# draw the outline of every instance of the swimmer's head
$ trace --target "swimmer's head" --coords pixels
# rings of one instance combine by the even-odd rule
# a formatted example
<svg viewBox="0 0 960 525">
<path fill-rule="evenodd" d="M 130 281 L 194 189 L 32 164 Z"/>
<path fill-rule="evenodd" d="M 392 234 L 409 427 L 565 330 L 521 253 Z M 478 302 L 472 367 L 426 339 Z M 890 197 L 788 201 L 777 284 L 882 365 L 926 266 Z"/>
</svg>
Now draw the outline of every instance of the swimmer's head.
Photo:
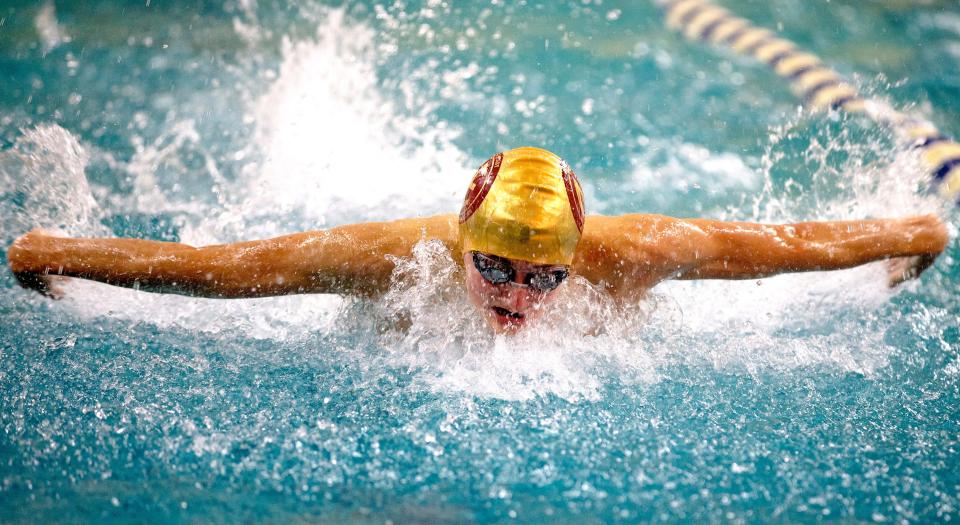
<svg viewBox="0 0 960 525">
<path fill-rule="evenodd" d="M 554 153 L 538 148 L 526 147 L 498 153 L 481 166 L 471 182 L 459 218 L 459 234 L 469 298 L 482 312 L 493 329 L 498 332 L 509 332 L 520 328 L 535 317 L 567 275 L 583 230 L 584 212 L 582 191 L 572 169 Z"/>
<path fill-rule="evenodd" d="M 496 154 L 480 167 L 469 186 L 459 218 L 459 231 L 461 247 L 464 253 L 474 251 L 537 264 L 570 265 L 583 230 L 584 212 L 582 191 L 573 170 L 555 154 L 539 148 L 523 147 Z"/>
</svg>

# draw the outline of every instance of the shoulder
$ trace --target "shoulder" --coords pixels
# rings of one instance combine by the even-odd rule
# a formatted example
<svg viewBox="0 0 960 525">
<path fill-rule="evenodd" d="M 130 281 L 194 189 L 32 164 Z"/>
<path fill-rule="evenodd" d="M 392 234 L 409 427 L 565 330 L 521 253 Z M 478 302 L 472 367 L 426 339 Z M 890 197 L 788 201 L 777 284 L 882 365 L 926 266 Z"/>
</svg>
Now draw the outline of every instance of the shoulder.
<svg viewBox="0 0 960 525">
<path fill-rule="evenodd" d="M 676 254 L 680 240 L 687 236 L 683 232 L 689 226 L 684 220 L 656 214 L 630 214 L 617 216 L 589 216 L 585 222 L 584 232 L 574 262 L 574 271 L 596 284 L 601 284 L 610 292 L 620 295 L 641 293 L 676 272 Z"/>
<path fill-rule="evenodd" d="M 586 218 L 584 230 L 584 238 L 591 237 L 598 238 L 621 238 L 647 232 L 661 232 L 684 227 L 687 221 L 669 216 L 658 214 L 626 214 L 615 216 L 591 215 Z"/>
<path fill-rule="evenodd" d="M 438 240 L 449 248 L 455 248 L 458 239 L 456 215 L 448 214 L 428 217 L 408 218 L 382 222 L 372 222 L 343 225 L 319 232 L 309 232 L 313 235 L 324 235 L 341 236 L 357 248 L 381 252 L 391 255 L 406 255 L 415 244 L 423 240 Z"/>
<path fill-rule="evenodd" d="M 581 243 L 585 250 L 596 252 L 596 254 L 614 253 L 620 256 L 644 256 L 651 252 L 676 247 L 677 242 L 686 242 L 704 234 L 703 229 L 694 221 L 656 214 L 629 214 L 617 216 L 591 216 L 587 218 Z"/>
</svg>

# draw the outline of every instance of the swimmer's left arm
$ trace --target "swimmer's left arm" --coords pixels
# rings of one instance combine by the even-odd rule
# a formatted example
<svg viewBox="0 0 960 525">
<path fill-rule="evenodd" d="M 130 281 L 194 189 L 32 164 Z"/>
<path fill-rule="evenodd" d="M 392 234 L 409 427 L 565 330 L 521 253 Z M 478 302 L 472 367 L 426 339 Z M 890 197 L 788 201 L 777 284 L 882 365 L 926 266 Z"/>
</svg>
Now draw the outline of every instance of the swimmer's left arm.
<svg viewBox="0 0 960 525">
<path fill-rule="evenodd" d="M 753 279 L 784 273 L 843 269 L 879 260 L 912 257 L 912 268 L 904 268 L 900 275 L 912 271 L 918 275 L 947 246 L 948 234 L 942 221 L 932 215 L 894 219 L 816 222 L 775 225 L 695 219 L 679 219 L 657 215 L 626 215 L 618 217 L 589 217 L 582 242 L 583 252 L 577 264 L 589 280 L 604 283 L 612 292 L 627 293 L 646 290 L 664 279 Z M 897 276 L 891 273 L 891 285 L 897 283 Z"/>
<path fill-rule="evenodd" d="M 750 279 L 790 272 L 821 271 L 848 268 L 879 260 L 907 257 L 922 257 L 931 261 L 944 250 L 949 239 L 945 225 L 934 215 L 895 219 L 813 222 L 777 225 L 701 220 L 684 221 L 704 233 L 693 235 L 697 241 L 688 248 L 689 263 L 676 277 L 684 279 Z"/>
</svg>

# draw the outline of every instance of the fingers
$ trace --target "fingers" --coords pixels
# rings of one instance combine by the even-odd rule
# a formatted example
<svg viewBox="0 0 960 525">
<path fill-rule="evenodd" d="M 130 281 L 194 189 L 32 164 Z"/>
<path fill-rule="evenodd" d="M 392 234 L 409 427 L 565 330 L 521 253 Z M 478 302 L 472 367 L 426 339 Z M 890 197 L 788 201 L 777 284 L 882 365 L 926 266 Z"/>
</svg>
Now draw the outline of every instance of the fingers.
<svg viewBox="0 0 960 525">
<path fill-rule="evenodd" d="M 892 288 L 897 286 L 905 281 L 918 278 L 923 272 L 933 264 L 936 259 L 936 255 L 923 255 L 891 259 L 888 263 L 888 286 Z"/>
<path fill-rule="evenodd" d="M 65 295 L 64 285 L 69 281 L 69 277 L 55 276 L 48 276 L 47 278 L 46 289 L 43 295 L 54 300 L 61 300 Z"/>
<path fill-rule="evenodd" d="M 22 272 L 14 274 L 21 287 L 35 291 L 49 298 L 56 300 L 62 299 L 65 294 L 63 286 L 69 279 L 65 277 Z"/>
<path fill-rule="evenodd" d="M 910 260 L 911 258 L 898 258 L 888 261 L 887 265 L 888 275 L 888 287 L 893 288 L 911 278 L 909 275 L 912 264 Z"/>
</svg>

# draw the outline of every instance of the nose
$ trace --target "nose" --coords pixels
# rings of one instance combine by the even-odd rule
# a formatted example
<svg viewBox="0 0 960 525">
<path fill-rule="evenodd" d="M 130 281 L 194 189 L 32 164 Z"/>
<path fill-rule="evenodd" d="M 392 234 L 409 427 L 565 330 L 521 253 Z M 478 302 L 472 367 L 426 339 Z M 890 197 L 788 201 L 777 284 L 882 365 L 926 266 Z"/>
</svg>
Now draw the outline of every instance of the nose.
<svg viewBox="0 0 960 525">
<path fill-rule="evenodd" d="M 506 307 L 515 312 L 523 312 L 539 301 L 541 295 L 527 286 L 511 282 L 502 287 L 502 294 L 501 298 L 506 303 Z"/>
</svg>

